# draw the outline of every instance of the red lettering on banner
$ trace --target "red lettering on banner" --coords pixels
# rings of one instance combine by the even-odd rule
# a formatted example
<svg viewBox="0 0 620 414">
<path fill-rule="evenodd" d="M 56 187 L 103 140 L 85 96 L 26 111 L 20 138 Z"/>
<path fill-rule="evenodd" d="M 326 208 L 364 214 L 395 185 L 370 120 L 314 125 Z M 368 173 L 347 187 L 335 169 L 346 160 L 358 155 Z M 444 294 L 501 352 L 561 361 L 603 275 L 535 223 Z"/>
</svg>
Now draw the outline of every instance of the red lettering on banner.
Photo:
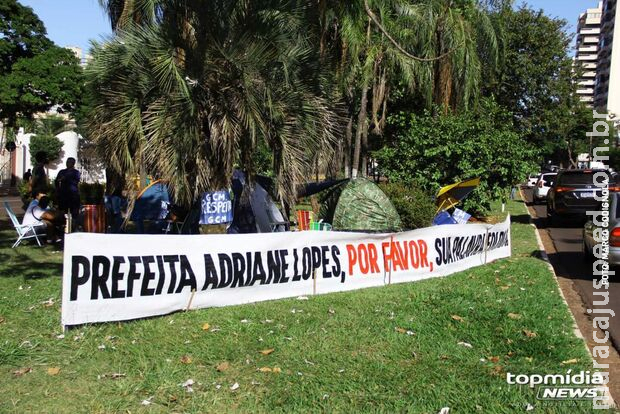
<svg viewBox="0 0 620 414">
<path fill-rule="evenodd" d="M 384 266 L 386 270 L 390 269 L 395 271 L 399 270 L 406 271 L 410 268 L 417 269 L 421 267 L 430 267 L 432 271 L 432 264 L 428 260 L 428 247 L 425 241 L 420 239 L 416 241 L 384 242 L 381 244 L 384 255 Z"/>
<path fill-rule="evenodd" d="M 393 242 L 390 247 L 390 251 L 391 255 L 393 269 L 394 271 L 399 270 L 396 268 L 403 268 L 402 258 L 398 249 L 398 243 Z"/>
<path fill-rule="evenodd" d="M 370 272 L 373 273 L 379 273 L 380 271 L 377 261 L 378 257 L 378 254 L 376 246 L 373 242 L 368 245 L 369 256 Z"/>
<path fill-rule="evenodd" d="M 409 244 L 409 254 L 411 258 L 411 264 L 414 269 L 418 269 L 420 265 L 420 261 L 418 245 L 415 241 L 410 241 Z"/>
<path fill-rule="evenodd" d="M 364 274 L 373 273 L 379 273 L 380 269 L 378 265 L 378 253 L 376 245 L 372 243 L 365 244 L 364 242 L 357 245 L 348 245 L 346 246 L 349 259 L 349 275 L 353 275 L 354 268 L 358 268 L 360 273 Z"/>
<path fill-rule="evenodd" d="M 409 261 L 408 263 L 409 256 L 409 252 L 406 247 L 407 243 L 405 240 L 404 242 L 395 242 L 396 247 L 395 251 L 397 258 L 398 256 L 398 261 L 394 265 L 394 270 L 396 270 L 396 266 L 399 266 L 403 270 L 408 270 L 409 266 Z M 403 246 L 404 244 L 404 250 Z"/>
<path fill-rule="evenodd" d="M 367 274 L 369 269 L 368 260 L 368 251 L 365 244 L 359 244 L 358 247 L 358 252 L 360 269 L 361 273 L 366 274 Z"/>
<path fill-rule="evenodd" d="M 425 241 L 420 239 L 418 242 L 420 250 L 420 265 L 423 267 L 429 267 L 428 256 L 427 258 L 428 251 L 428 247 Z M 432 265 L 431 267 L 430 265 L 431 269 L 432 271 Z"/>
<path fill-rule="evenodd" d="M 384 260 L 384 268 L 387 272 L 388 268 L 391 259 L 390 253 L 388 253 L 387 250 L 390 244 L 390 242 L 383 242 L 381 243 Z"/>
<path fill-rule="evenodd" d="M 356 250 L 354 246 L 350 244 L 347 244 L 346 247 L 348 255 L 349 269 L 348 275 L 352 275 L 353 273 L 353 268 L 354 266 L 357 262 L 357 257 Z"/>
</svg>

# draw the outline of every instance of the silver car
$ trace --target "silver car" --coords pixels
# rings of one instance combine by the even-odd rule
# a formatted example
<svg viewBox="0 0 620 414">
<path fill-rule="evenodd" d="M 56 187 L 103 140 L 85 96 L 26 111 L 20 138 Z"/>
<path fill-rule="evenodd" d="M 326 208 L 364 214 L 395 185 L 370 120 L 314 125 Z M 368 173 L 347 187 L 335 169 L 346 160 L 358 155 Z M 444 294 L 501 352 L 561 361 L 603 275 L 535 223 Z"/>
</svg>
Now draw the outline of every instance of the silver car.
<svg viewBox="0 0 620 414">
<path fill-rule="evenodd" d="M 609 198 L 609 224 L 608 228 L 609 232 L 609 248 L 608 263 L 611 265 L 620 265 L 620 193 L 612 192 Z M 599 236 L 598 240 L 594 233 L 596 228 L 602 228 L 592 221 L 592 216 L 588 215 L 588 220 L 585 224 L 583 230 L 583 249 L 584 255 L 587 260 L 592 261 L 596 259 L 593 252 L 594 246 L 602 242 Z M 597 220 L 601 218 L 596 216 Z"/>
</svg>

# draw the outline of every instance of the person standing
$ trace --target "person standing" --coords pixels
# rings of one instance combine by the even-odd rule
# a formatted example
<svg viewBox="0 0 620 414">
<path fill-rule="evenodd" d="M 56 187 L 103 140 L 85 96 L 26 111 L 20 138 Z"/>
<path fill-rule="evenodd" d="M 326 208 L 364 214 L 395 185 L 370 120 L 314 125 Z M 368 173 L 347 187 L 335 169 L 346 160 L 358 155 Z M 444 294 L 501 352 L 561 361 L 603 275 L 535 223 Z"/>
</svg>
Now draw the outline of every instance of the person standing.
<svg viewBox="0 0 620 414">
<path fill-rule="evenodd" d="M 23 181 L 28 182 L 29 182 L 32 176 L 31 169 L 29 169 L 24 173 L 23 177 Z"/>
<path fill-rule="evenodd" d="M 80 205 L 79 187 L 80 177 L 80 172 L 75 167 L 76 159 L 70 156 L 65 163 L 67 168 L 60 170 L 56 178 L 56 189 L 57 193 L 58 207 L 61 211 L 70 212 L 72 216 L 77 217 Z"/>
<path fill-rule="evenodd" d="M 35 155 L 36 164 L 32 170 L 31 185 L 31 194 L 33 198 L 42 193 L 47 194 L 49 190 L 49 185 L 47 175 L 45 168 L 49 161 L 46 153 L 42 151 L 38 151 Z"/>
</svg>

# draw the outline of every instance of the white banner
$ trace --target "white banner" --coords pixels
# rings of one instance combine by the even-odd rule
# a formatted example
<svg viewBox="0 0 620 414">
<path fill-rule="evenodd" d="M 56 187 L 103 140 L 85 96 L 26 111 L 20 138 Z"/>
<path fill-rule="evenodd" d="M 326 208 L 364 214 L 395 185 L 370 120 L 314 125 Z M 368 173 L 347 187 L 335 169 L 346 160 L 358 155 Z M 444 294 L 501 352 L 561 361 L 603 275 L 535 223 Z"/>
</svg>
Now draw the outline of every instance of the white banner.
<svg viewBox="0 0 620 414">
<path fill-rule="evenodd" d="M 233 305 L 281 298 L 343 291 L 443 276 L 510 256 L 510 218 L 504 222 L 494 225 L 477 224 L 437 226 L 394 234 L 375 234 L 313 231 L 235 235 L 129 235 L 77 233 L 67 235 L 65 240 L 62 306 L 62 324 L 67 325 L 132 319 L 165 314 L 184 309 Z"/>
</svg>

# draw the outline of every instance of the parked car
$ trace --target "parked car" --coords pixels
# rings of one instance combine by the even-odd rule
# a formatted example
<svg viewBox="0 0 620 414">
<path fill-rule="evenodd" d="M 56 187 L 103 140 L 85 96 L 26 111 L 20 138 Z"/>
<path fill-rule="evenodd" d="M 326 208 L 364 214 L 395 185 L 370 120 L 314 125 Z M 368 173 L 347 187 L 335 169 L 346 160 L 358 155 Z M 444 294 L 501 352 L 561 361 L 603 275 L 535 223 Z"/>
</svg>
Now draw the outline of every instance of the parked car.
<svg viewBox="0 0 620 414">
<path fill-rule="evenodd" d="M 609 204 L 609 224 L 607 228 L 609 231 L 609 245 L 608 264 L 617 266 L 620 265 L 620 193 L 610 193 Z M 592 221 L 592 217 L 588 215 L 589 219 L 586 222 L 583 229 L 583 251 L 585 259 L 591 261 L 595 259 L 593 247 L 603 241 L 596 238 L 594 232 L 598 226 Z"/>
<path fill-rule="evenodd" d="M 540 175 L 541 174 L 530 174 L 528 177 L 526 184 L 527 187 L 530 188 L 534 187 L 536 184 Z"/>
<path fill-rule="evenodd" d="M 559 172 L 547 195 L 547 217 L 550 224 L 555 225 L 559 220 L 564 219 L 585 220 L 587 211 L 592 211 L 598 208 L 599 203 L 594 197 L 596 192 L 600 197 L 601 189 L 594 184 L 594 177 L 597 172 L 604 172 L 610 175 L 609 186 L 615 191 L 616 175 L 607 170 L 599 169 L 578 169 L 574 170 L 563 170 Z"/>
<path fill-rule="evenodd" d="M 558 173 L 542 173 L 533 190 L 533 200 L 534 204 L 543 202 L 546 199 L 548 192 L 552 185 Z"/>
</svg>

